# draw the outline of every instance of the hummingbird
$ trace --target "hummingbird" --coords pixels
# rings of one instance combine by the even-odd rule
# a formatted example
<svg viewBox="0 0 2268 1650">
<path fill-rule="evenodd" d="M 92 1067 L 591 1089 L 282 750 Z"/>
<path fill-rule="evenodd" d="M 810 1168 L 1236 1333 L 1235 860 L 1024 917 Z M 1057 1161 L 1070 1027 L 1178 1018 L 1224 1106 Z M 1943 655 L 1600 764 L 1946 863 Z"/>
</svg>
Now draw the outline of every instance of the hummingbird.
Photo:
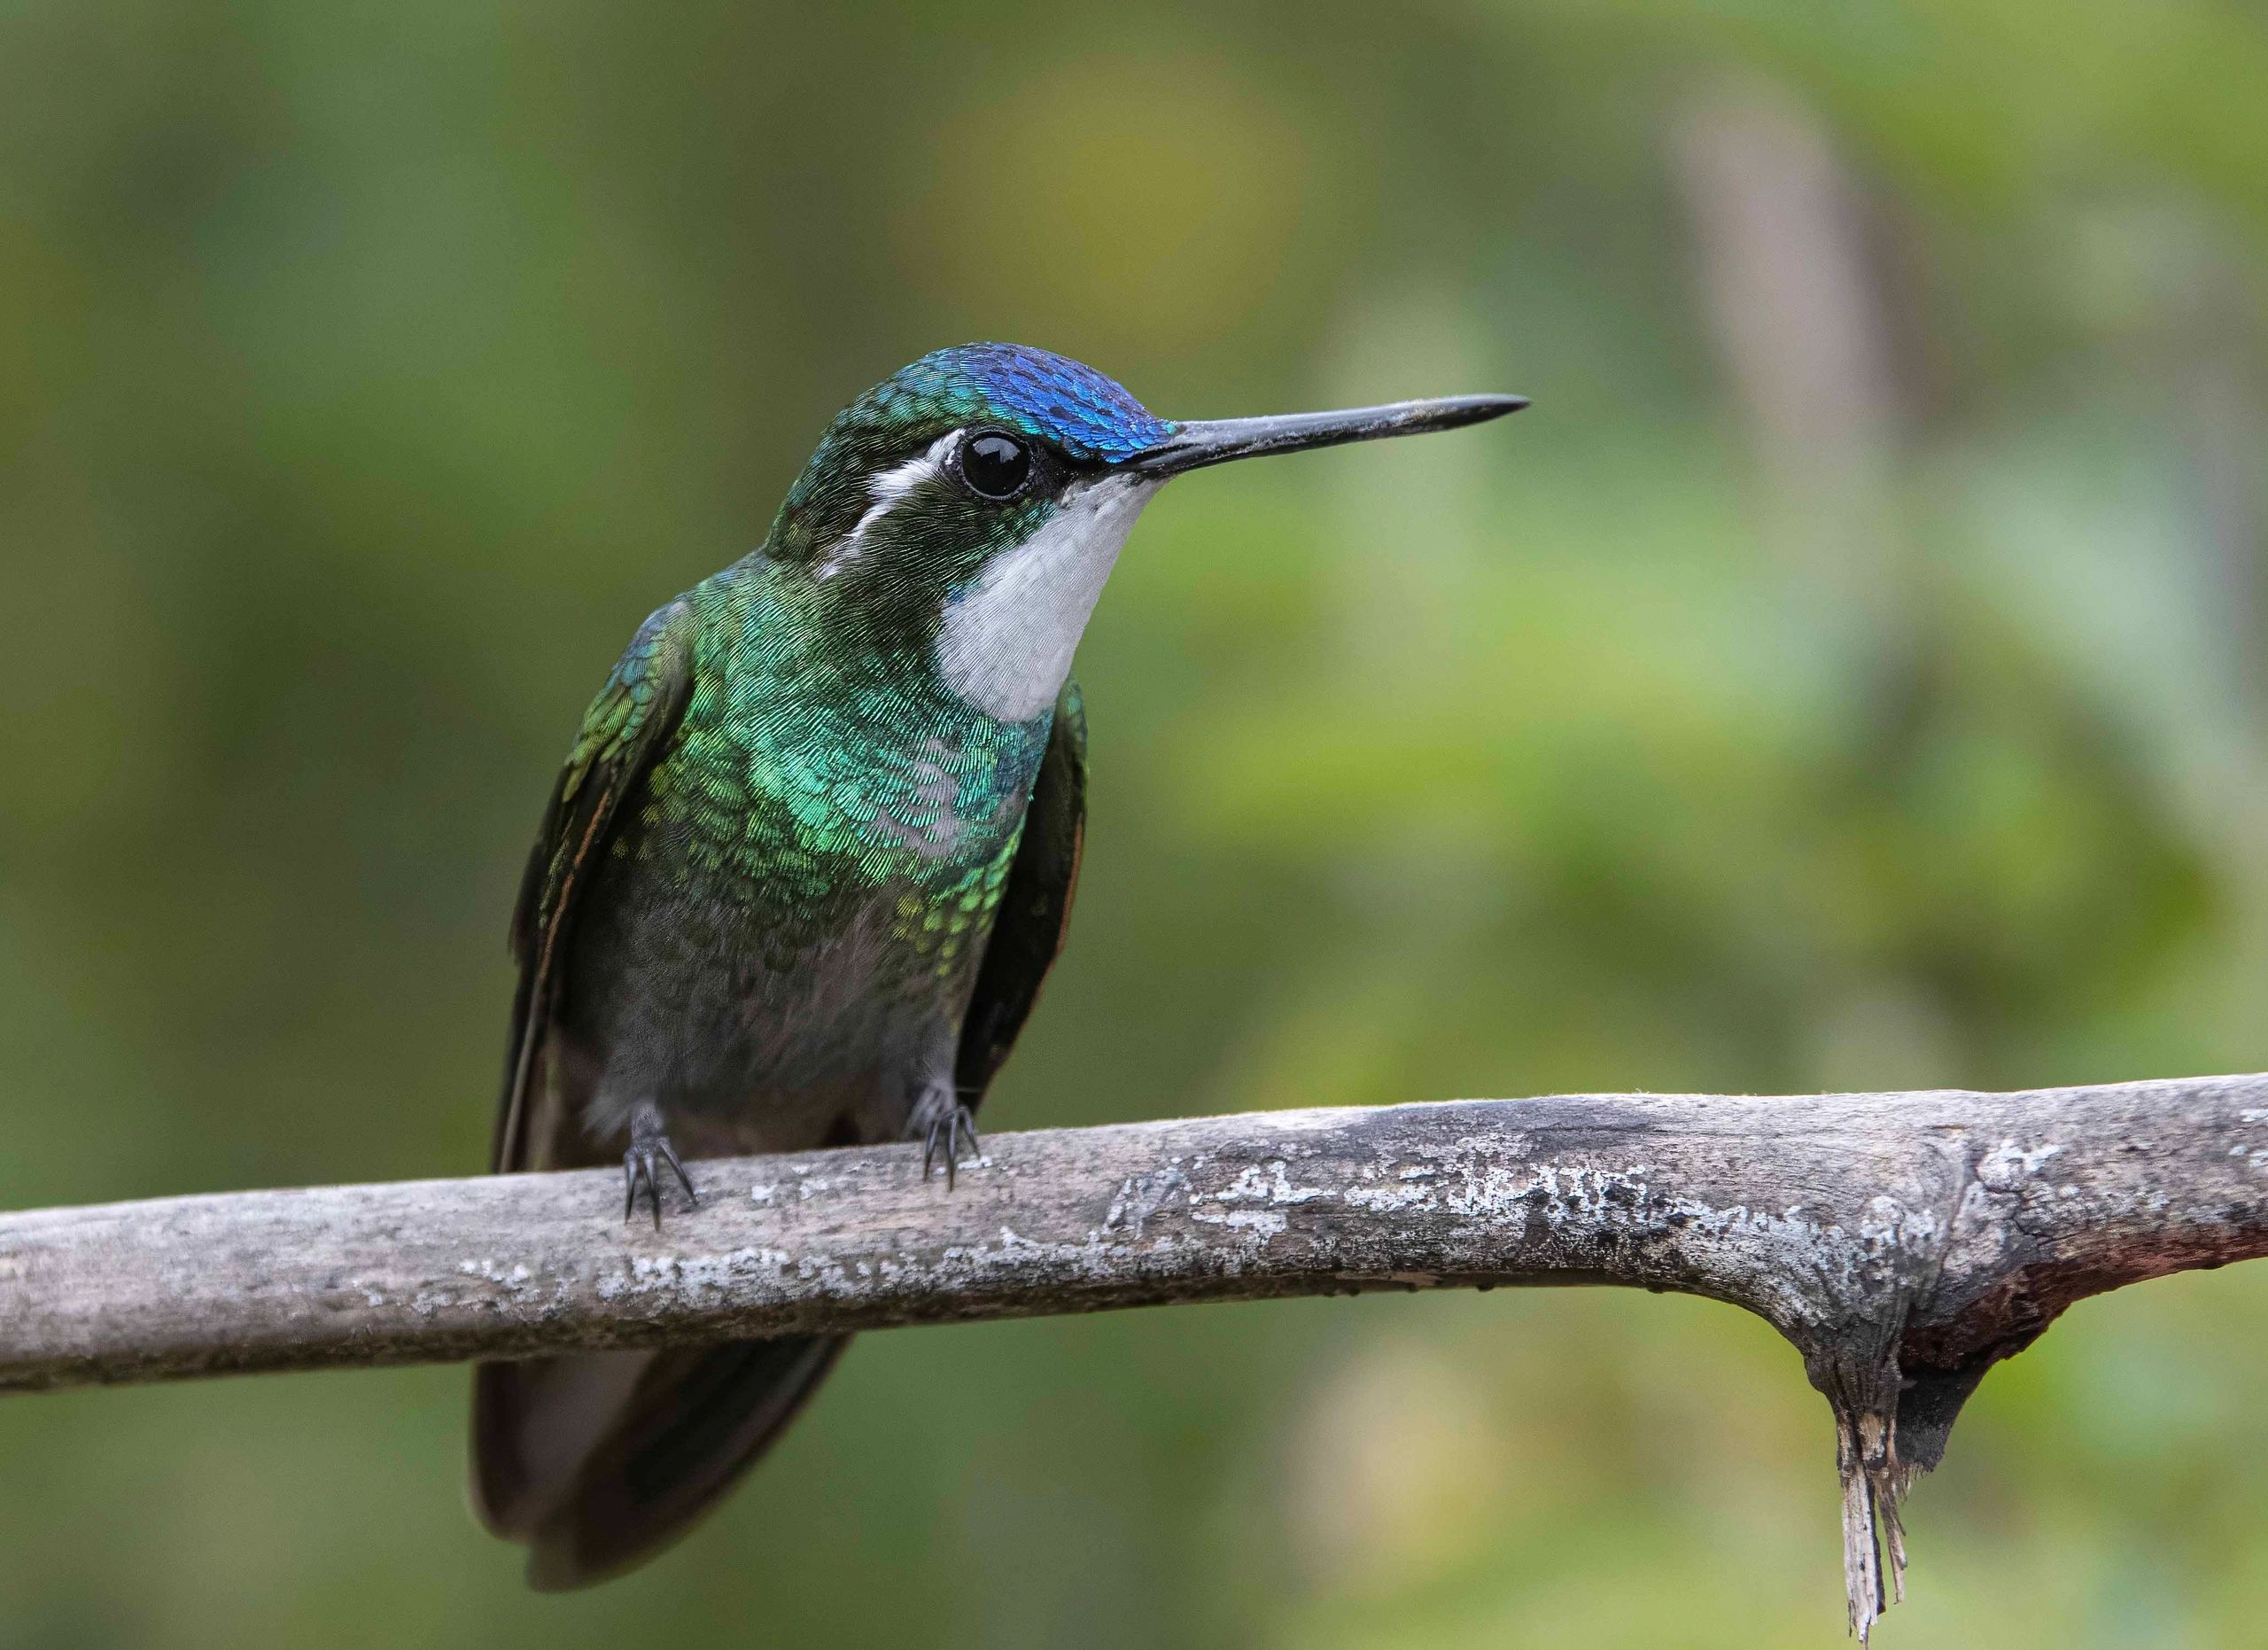
<svg viewBox="0 0 2268 1650">
<path fill-rule="evenodd" d="M 1235 459 L 1472 424 L 1526 406 L 1519 396 L 1471 395 L 1328 412 L 1185 423 L 1160 417 L 1094 369 L 1037 348 L 983 342 L 932 352 L 868 390 L 832 421 L 756 550 L 656 611 L 639 628 L 587 710 L 551 795 L 522 883 L 509 936 L 519 974 L 491 1167 L 499 1173 L 623 1163 L 625 1219 L 647 1199 L 658 1230 L 665 1194 L 699 1202 L 686 1159 L 907 1140 L 947 1179 L 978 1149 L 973 1115 L 1008 1055 L 1063 942 L 1080 864 L 1087 781 L 1087 728 L 1072 658 L 1107 580 L 1144 505 L 1170 477 Z M 471 1413 L 473 1505 L 493 1533 L 527 1545 L 530 1584 L 552 1591 L 603 1581 L 649 1559 L 709 1510 L 779 1435 L 833 1366 L 850 1337 L 820 1334 L 661 1350 L 566 1354 L 477 1367 Z"/>
</svg>

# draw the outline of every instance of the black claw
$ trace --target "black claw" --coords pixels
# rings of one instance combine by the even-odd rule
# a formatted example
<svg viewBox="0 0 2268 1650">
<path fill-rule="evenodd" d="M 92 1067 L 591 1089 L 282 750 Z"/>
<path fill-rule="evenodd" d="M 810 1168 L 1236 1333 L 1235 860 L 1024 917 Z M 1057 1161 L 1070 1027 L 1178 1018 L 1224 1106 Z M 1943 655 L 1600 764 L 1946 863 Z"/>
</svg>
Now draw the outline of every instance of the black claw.
<svg viewBox="0 0 2268 1650">
<path fill-rule="evenodd" d="M 672 1170 L 692 1205 L 699 1207 L 699 1198 L 693 1183 L 673 1148 L 665 1138 L 656 1141 L 656 1148 L 663 1158 Z"/>
<path fill-rule="evenodd" d="M 957 1167 L 964 1140 L 971 1160 L 981 1158 L 981 1145 L 970 1109 L 964 1104 L 956 1104 L 950 1112 L 930 1125 L 926 1133 L 922 1171 L 925 1180 L 936 1158 L 942 1153 L 950 1192 L 955 1185 Z"/>
<path fill-rule="evenodd" d="M 694 1208 L 699 1206 L 699 1197 L 690 1178 L 665 1135 L 656 1131 L 649 1132 L 633 1127 L 632 1142 L 624 1157 L 625 1186 L 625 1221 L 633 1218 L 641 1181 L 651 1201 L 655 1230 L 658 1233 L 662 1226 L 662 1197 L 656 1159 L 671 1167 Z"/>
<path fill-rule="evenodd" d="M 647 1187 L 653 1206 L 656 1231 L 660 1230 L 660 1195 L 652 1171 L 651 1153 L 640 1146 L 634 1145 L 625 1153 L 625 1201 L 624 1218 L 626 1222 L 633 1216 L 641 1181 Z"/>
</svg>

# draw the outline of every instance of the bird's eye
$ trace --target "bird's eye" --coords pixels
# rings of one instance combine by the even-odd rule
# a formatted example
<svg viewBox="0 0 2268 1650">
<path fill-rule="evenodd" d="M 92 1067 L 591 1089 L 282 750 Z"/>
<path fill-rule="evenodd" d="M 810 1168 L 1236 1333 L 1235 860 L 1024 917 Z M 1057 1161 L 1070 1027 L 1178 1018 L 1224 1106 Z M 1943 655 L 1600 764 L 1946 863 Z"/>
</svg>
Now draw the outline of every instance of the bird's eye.
<svg viewBox="0 0 2268 1650">
<path fill-rule="evenodd" d="M 1032 471 L 1032 456 L 1025 442 L 995 431 L 975 435 L 963 443 L 959 465 L 962 478 L 973 492 L 990 500 L 1006 500 L 1023 489 Z"/>
</svg>

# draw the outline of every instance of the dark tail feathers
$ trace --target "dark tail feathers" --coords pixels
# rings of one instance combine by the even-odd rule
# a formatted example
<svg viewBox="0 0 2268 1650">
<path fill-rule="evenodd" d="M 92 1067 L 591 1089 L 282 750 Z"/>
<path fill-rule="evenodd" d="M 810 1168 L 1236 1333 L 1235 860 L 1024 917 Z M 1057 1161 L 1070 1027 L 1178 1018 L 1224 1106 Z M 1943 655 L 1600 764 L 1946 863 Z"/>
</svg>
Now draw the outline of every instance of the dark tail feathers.
<svg viewBox="0 0 2268 1650">
<path fill-rule="evenodd" d="M 538 1590 L 558 1591 L 595 1584 L 638 1566 L 688 1529 L 763 1452 L 827 1373 L 849 1336 L 775 1338 L 680 1350 L 585 1354 L 478 1366 L 475 1375 L 472 1488 L 475 1510 L 493 1533 L 530 1545 L 528 1582 Z"/>
</svg>

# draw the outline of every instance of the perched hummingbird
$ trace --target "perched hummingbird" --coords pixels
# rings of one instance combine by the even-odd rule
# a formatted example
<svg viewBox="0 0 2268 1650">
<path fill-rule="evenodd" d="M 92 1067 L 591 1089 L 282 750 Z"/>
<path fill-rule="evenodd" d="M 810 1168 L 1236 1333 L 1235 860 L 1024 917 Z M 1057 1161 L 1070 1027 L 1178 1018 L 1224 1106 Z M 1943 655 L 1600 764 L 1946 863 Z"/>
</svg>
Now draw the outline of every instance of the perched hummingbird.
<svg viewBox="0 0 2268 1650">
<path fill-rule="evenodd" d="M 835 419 L 756 550 L 649 617 L 592 703 L 552 795 L 524 876 L 510 937 L 521 971 L 492 1164 L 497 1172 L 598 1164 L 623 1150 L 626 1216 L 644 1194 L 660 1224 L 664 1172 L 695 1201 L 683 1157 L 914 1140 L 948 1177 L 976 1139 L 971 1117 L 1019 1033 L 1062 941 L 1080 860 L 1086 773 L 1084 713 L 1069 667 L 1084 626 L 1139 510 L 1169 477 L 1231 459 L 1469 424 L 1518 409 L 1519 397 L 1470 396 L 1334 412 L 1191 423 L 1156 418 L 1117 384 L 1086 366 L 1032 347 L 983 343 L 929 354 L 868 391 Z M 531 1545 L 530 1583 L 551 1590 L 601 1581 L 649 1558 L 709 1508 L 781 1432 L 847 1343 L 838 1335 L 788 1337 L 679 1350 L 565 1355 L 478 1367 L 472 1411 L 474 1502 L 492 1531 Z"/>
</svg>

